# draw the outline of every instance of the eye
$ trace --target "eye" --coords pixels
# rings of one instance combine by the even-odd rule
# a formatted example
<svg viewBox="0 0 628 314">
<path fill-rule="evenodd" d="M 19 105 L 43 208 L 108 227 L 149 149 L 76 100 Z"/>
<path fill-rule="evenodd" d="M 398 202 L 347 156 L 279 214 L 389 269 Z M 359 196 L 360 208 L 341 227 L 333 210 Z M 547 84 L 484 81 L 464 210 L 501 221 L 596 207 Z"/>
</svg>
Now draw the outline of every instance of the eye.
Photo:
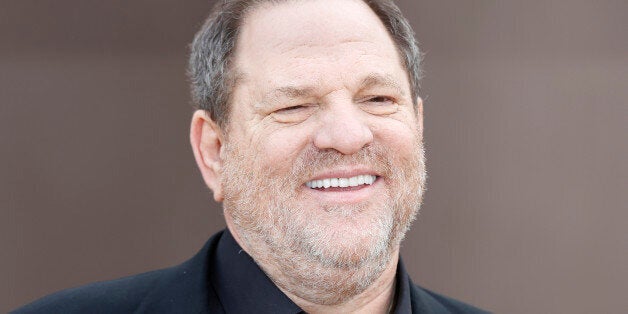
<svg viewBox="0 0 628 314">
<path fill-rule="evenodd" d="M 301 104 L 299 105 L 287 106 L 276 110 L 272 112 L 272 116 L 277 122 L 284 123 L 296 123 L 301 122 L 307 119 L 314 111 L 316 105 L 310 104 Z"/>
<path fill-rule="evenodd" d="M 295 112 L 306 108 L 306 106 L 304 105 L 294 105 L 296 106 L 292 106 L 279 109 L 274 112 L 278 113 L 286 113 Z"/>
<path fill-rule="evenodd" d="M 396 101 L 393 97 L 381 95 L 373 96 L 367 98 L 362 102 L 362 106 L 365 111 L 375 115 L 387 115 L 395 113 L 398 109 L 398 105 Z"/>
<path fill-rule="evenodd" d="M 375 96 L 371 98 L 367 101 L 378 103 L 382 103 L 393 102 L 393 100 L 391 97 L 383 96 Z"/>
</svg>

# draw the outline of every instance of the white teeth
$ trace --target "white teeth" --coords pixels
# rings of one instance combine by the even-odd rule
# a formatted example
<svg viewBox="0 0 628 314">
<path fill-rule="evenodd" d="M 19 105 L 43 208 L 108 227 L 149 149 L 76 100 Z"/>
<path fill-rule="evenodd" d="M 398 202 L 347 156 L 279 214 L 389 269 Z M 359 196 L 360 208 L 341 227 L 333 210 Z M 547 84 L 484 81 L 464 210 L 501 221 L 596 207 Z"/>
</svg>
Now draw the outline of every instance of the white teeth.
<svg viewBox="0 0 628 314">
<path fill-rule="evenodd" d="M 349 185 L 349 180 L 346 178 L 339 178 L 339 187 L 348 187 Z"/>
<path fill-rule="evenodd" d="M 331 185 L 330 179 L 324 179 L 323 182 L 323 187 L 325 188 L 329 188 Z"/>
<path fill-rule="evenodd" d="M 359 175 L 358 178 L 358 185 L 366 184 L 365 183 L 365 176 L 363 175 Z"/>
<path fill-rule="evenodd" d="M 342 188 L 351 186 L 353 187 L 365 184 L 370 185 L 376 180 L 376 176 L 372 175 L 359 175 L 354 177 L 346 178 L 325 178 L 327 179 L 314 180 L 306 182 L 306 186 L 314 189 L 319 188 L 340 187 Z"/>
</svg>

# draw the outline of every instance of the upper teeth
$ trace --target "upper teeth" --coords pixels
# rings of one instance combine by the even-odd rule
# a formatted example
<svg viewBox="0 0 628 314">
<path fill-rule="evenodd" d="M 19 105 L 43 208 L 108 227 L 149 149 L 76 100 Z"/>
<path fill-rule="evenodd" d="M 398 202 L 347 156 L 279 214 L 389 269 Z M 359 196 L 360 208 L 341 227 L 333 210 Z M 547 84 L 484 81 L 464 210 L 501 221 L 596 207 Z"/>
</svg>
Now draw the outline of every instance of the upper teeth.
<svg viewBox="0 0 628 314">
<path fill-rule="evenodd" d="M 366 184 L 370 185 L 376 180 L 376 176 L 372 175 L 359 175 L 354 177 L 346 178 L 325 178 L 327 179 L 314 180 L 306 182 L 306 186 L 310 188 L 318 188 L 341 187 L 352 187 L 361 185 Z"/>
</svg>

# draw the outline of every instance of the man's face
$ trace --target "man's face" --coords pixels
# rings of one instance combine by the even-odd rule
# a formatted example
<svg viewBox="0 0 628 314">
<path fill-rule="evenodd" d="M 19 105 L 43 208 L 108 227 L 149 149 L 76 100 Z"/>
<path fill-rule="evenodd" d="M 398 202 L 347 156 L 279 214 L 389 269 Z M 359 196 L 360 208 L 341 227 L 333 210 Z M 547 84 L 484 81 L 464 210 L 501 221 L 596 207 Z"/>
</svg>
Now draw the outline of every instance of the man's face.
<svg viewBox="0 0 628 314">
<path fill-rule="evenodd" d="M 373 271 L 378 275 L 396 250 L 419 207 L 425 177 L 421 141 L 420 108 L 415 110 L 407 74 L 392 40 L 373 12 L 360 1 L 323 0 L 290 2 L 257 8 L 245 18 L 237 44 L 234 65 L 241 75 L 232 98 L 232 109 L 222 156 L 224 164 L 221 176 L 226 218 L 233 223 L 235 234 L 254 258 L 274 262 L 288 276 L 298 277 L 299 267 L 317 267 L 321 269 L 358 268 L 369 269 L 357 285 L 367 284 Z M 332 280 L 333 274 L 321 272 L 320 276 Z"/>
</svg>

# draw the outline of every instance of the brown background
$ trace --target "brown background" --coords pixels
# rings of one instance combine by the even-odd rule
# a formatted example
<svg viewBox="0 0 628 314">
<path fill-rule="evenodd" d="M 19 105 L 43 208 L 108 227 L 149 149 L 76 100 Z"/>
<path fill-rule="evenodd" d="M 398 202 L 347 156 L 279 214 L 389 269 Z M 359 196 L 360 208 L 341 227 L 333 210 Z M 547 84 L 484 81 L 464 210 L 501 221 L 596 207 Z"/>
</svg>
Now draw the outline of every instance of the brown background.
<svg viewBox="0 0 628 314">
<path fill-rule="evenodd" d="M 429 188 L 421 215 L 403 246 L 403 254 L 416 283 L 500 313 L 628 313 L 628 198 L 627 136 L 628 62 L 628 1 L 405 1 L 399 4 L 412 22 L 426 55 L 422 96 L 426 99 L 426 139 L 428 152 Z M 0 251 L 0 313 L 62 288 L 123 276 L 176 264 L 193 255 L 209 236 L 224 226 L 221 214 L 197 172 L 188 143 L 188 124 L 191 112 L 184 71 L 188 44 L 211 4 L 207 1 L 5 0 L 0 2 Z"/>
</svg>

